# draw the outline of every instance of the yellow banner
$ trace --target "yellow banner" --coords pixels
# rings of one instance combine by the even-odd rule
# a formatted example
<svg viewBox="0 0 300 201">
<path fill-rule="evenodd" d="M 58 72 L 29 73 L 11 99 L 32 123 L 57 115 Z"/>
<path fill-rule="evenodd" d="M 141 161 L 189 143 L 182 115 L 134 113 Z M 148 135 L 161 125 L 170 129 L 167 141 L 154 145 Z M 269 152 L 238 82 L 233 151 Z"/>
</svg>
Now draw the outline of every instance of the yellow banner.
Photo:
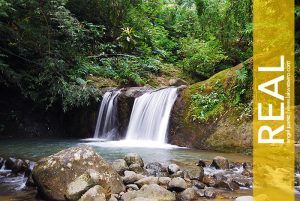
<svg viewBox="0 0 300 201">
<path fill-rule="evenodd" d="M 253 73 L 254 77 L 253 84 L 253 89 L 254 93 L 253 98 L 253 144 L 254 182 L 253 187 L 254 201 L 294 201 L 294 96 L 294 0 L 253 0 L 254 46 L 254 66 Z"/>
</svg>

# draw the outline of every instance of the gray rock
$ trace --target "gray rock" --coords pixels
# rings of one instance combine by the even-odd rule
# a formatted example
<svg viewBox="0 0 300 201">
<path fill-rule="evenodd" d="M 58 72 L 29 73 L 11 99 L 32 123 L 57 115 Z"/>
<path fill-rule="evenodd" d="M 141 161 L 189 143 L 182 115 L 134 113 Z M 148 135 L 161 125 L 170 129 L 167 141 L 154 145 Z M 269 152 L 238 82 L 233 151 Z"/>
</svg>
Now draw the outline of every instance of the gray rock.
<svg viewBox="0 0 300 201">
<path fill-rule="evenodd" d="M 187 85 L 187 82 L 179 78 L 175 79 L 170 79 L 169 82 L 169 86 L 176 86 Z"/>
<path fill-rule="evenodd" d="M 118 200 L 115 196 L 111 196 L 109 200 L 107 201 L 118 201 Z"/>
<path fill-rule="evenodd" d="M 214 174 L 213 177 L 218 181 L 226 181 L 227 179 L 227 177 L 223 175 L 225 173 L 217 173 L 219 174 Z"/>
<path fill-rule="evenodd" d="M 181 171 L 178 171 L 170 176 L 173 178 L 178 177 L 184 178 L 185 176 L 185 174 L 186 172 L 179 170 Z"/>
<path fill-rule="evenodd" d="M 178 165 L 174 164 L 170 164 L 168 167 L 168 172 L 171 174 L 173 174 L 179 171 L 180 169 Z"/>
<path fill-rule="evenodd" d="M 211 166 L 216 168 L 217 169 L 229 169 L 229 163 L 228 159 L 225 158 L 221 156 L 216 156 L 213 160 L 212 164 L 211 165 Z"/>
<path fill-rule="evenodd" d="M 129 169 L 129 168 L 125 160 L 123 159 L 118 159 L 114 161 L 113 160 L 112 167 L 119 175 L 124 175 L 124 172 Z"/>
<path fill-rule="evenodd" d="M 228 181 L 218 181 L 214 187 L 226 189 L 231 191 L 238 190 L 239 188 L 238 184 L 234 183 L 236 182 Z"/>
<path fill-rule="evenodd" d="M 99 155 L 95 151 L 92 147 L 88 146 L 81 146 L 77 147 L 73 147 L 59 152 L 55 154 L 48 157 L 44 158 L 37 162 L 34 168 L 32 173 L 34 181 L 38 188 L 40 194 L 42 194 L 46 199 L 51 200 L 65 200 L 64 195 L 67 190 L 67 185 L 73 181 L 79 176 L 87 172 L 87 171 L 94 174 L 90 174 L 91 178 L 96 181 L 94 185 L 99 185 L 104 188 L 108 195 L 111 193 L 119 193 L 125 190 L 125 186 L 124 186 L 121 178 L 115 170 Z"/>
<path fill-rule="evenodd" d="M 122 201 L 131 201 L 136 199 L 139 200 L 144 200 L 144 199 L 148 200 L 148 199 L 160 201 L 176 201 L 175 194 L 171 192 L 156 184 L 150 184 L 152 185 L 147 185 L 143 186 L 141 190 L 137 191 L 131 191 L 123 194 L 121 198 Z"/>
<path fill-rule="evenodd" d="M 106 199 L 104 190 L 101 186 L 97 185 L 91 188 L 83 194 L 79 200 L 77 201 L 106 201 Z"/>
<path fill-rule="evenodd" d="M 138 164 L 132 164 L 129 166 L 129 170 L 134 172 L 140 174 L 144 173 L 144 169 Z"/>
<path fill-rule="evenodd" d="M 214 189 L 212 188 L 207 188 L 206 190 L 205 188 L 204 195 L 205 197 L 210 199 L 214 199 L 216 197 L 216 193 Z"/>
<path fill-rule="evenodd" d="M 72 201 L 76 201 L 90 188 L 94 185 L 94 183 L 92 179 L 88 173 L 86 173 L 82 175 L 69 184 L 68 184 L 66 193 L 65 197 L 69 200 Z"/>
<path fill-rule="evenodd" d="M 183 178 L 177 177 L 175 178 L 174 178 L 169 182 L 168 189 L 172 191 L 180 192 L 186 189 L 187 188 L 187 184 L 185 180 Z"/>
<path fill-rule="evenodd" d="M 198 189 L 203 189 L 207 186 L 205 184 L 201 182 L 196 180 L 192 180 L 192 185 L 196 187 Z"/>
<path fill-rule="evenodd" d="M 140 174 L 138 174 L 132 171 L 125 171 L 124 174 L 125 176 L 121 179 L 123 179 L 124 184 L 132 184 L 137 181 L 143 178 L 144 178 L 144 176 Z"/>
<path fill-rule="evenodd" d="M 246 170 L 242 170 L 244 171 L 240 174 L 247 177 L 253 177 L 253 172 L 250 170 L 244 169 Z"/>
<path fill-rule="evenodd" d="M 187 170 L 188 177 L 192 180 L 197 180 L 202 181 L 204 176 L 204 169 L 201 167 L 197 167 L 199 168 L 195 168 Z"/>
<path fill-rule="evenodd" d="M 253 197 L 251 196 L 241 196 L 239 197 L 238 197 L 234 200 L 237 201 L 253 201 Z"/>
<path fill-rule="evenodd" d="M 5 163 L 5 169 L 13 170 L 11 171 L 16 174 L 18 173 L 27 171 L 29 168 L 29 164 L 28 164 L 24 161 L 20 159 L 10 158 L 8 158 Z"/>
<path fill-rule="evenodd" d="M 171 178 L 167 177 L 159 177 L 158 181 L 159 183 L 159 185 L 166 186 L 168 185 L 171 180 Z"/>
<path fill-rule="evenodd" d="M 180 199 L 185 201 L 190 200 L 195 200 L 198 196 L 198 195 L 195 189 L 193 188 L 188 188 L 186 189 L 182 192 L 180 194 Z"/>
<path fill-rule="evenodd" d="M 158 184 L 158 177 L 149 176 L 151 177 L 146 177 L 135 182 L 135 184 L 139 186 L 140 187 L 141 187 L 146 184 L 148 185 L 151 184 Z"/>
<path fill-rule="evenodd" d="M 126 185 L 126 187 L 127 191 L 128 189 L 135 190 L 139 190 L 139 189 L 138 185 L 134 184 L 130 184 Z"/>
<path fill-rule="evenodd" d="M 196 193 L 198 197 L 204 197 L 205 195 L 205 190 L 203 189 L 200 189 L 196 190 Z"/>
<path fill-rule="evenodd" d="M 206 185 L 212 187 L 214 187 L 216 185 L 217 181 L 213 176 L 206 175 L 203 177 L 203 181 L 202 182 Z"/>
<path fill-rule="evenodd" d="M 139 155 L 135 153 L 131 153 L 127 154 L 124 158 L 124 159 L 129 167 L 130 165 L 134 164 L 138 164 L 141 166 L 139 167 L 144 167 L 144 163 L 143 160 L 140 155 Z"/>
<path fill-rule="evenodd" d="M 235 177 L 232 181 L 236 183 L 237 185 L 241 187 L 245 187 L 249 188 L 252 184 L 252 182 L 248 179 L 236 178 Z"/>
<path fill-rule="evenodd" d="M 165 170 L 161 164 L 157 162 L 150 162 L 152 163 L 148 163 L 146 166 L 147 172 L 148 170 L 149 175 L 154 176 L 160 177 L 161 176 L 166 175 L 165 172 Z"/>
</svg>

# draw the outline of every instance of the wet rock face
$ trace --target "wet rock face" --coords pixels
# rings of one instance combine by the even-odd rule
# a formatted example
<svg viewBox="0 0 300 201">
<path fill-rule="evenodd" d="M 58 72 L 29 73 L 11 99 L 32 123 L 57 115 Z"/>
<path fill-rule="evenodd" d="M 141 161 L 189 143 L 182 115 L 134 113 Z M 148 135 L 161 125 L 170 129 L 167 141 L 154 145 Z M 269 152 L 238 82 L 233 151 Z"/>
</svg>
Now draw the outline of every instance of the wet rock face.
<svg viewBox="0 0 300 201">
<path fill-rule="evenodd" d="M 48 157 L 44 158 L 37 162 L 32 174 L 34 181 L 38 188 L 40 194 L 42 194 L 46 199 L 51 200 L 65 200 L 64 196 L 67 191 L 67 186 L 72 182 L 78 177 L 88 172 L 93 181 L 94 185 L 99 185 L 107 192 L 114 193 L 118 193 L 125 190 L 125 186 L 123 185 L 121 177 L 118 174 L 103 158 L 94 151 L 94 149 L 88 146 L 78 146 L 80 147 L 75 147 L 64 150 L 57 153 Z"/>
</svg>

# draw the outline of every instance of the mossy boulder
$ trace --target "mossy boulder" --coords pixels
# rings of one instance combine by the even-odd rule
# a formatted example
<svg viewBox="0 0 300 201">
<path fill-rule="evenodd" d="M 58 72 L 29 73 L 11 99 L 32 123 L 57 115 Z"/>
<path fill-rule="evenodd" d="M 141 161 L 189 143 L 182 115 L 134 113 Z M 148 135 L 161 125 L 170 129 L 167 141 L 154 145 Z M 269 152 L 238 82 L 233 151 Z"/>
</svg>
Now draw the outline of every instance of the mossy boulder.
<svg viewBox="0 0 300 201">
<path fill-rule="evenodd" d="M 237 71 L 241 70 L 246 64 L 250 70 L 252 67 L 252 59 L 250 59 L 245 62 L 236 66 L 222 71 L 216 74 L 207 80 L 190 85 L 180 93 L 174 105 L 170 121 L 170 132 L 168 138 L 170 143 L 193 148 L 232 152 L 247 152 L 252 149 L 252 115 L 242 115 L 241 109 L 232 104 L 233 100 L 228 99 L 224 101 L 220 101 L 214 108 L 207 113 L 206 119 L 201 121 L 193 117 L 192 95 L 199 94 L 206 95 L 211 93 L 217 85 L 221 85 L 221 93 L 225 93 L 234 96 L 235 91 L 234 90 L 237 85 Z M 246 104 L 251 105 L 252 92 L 250 87 L 246 92 L 249 100 Z"/>
<path fill-rule="evenodd" d="M 64 196 L 67 192 L 68 185 L 73 182 L 79 177 L 88 171 L 95 185 L 100 185 L 105 190 L 106 194 L 119 193 L 125 190 L 125 186 L 123 185 L 121 177 L 118 174 L 101 156 L 97 154 L 93 148 L 89 146 L 80 146 L 78 147 L 73 147 L 59 152 L 48 157 L 44 158 L 37 162 L 36 166 L 34 167 L 32 176 L 40 194 L 48 200 L 65 200 Z"/>
</svg>

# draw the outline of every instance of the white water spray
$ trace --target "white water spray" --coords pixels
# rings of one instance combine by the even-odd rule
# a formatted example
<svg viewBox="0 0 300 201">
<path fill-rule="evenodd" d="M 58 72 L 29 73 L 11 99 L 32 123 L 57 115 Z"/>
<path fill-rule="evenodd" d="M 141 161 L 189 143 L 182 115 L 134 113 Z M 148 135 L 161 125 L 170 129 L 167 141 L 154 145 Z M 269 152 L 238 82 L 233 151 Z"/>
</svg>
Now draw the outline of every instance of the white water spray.
<svg viewBox="0 0 300 201">
<path fill-rule="evenodd" d="M 148 141 L 158 143 L 166 143 L 166 136 L 168 128 L 169 119 L 170 115 L 173 105 L 176 100 L 177 96 L 177 88 L 167 88 L 159 90 L 146 93 L 139 97 L 135 99 L 126 136 L 126 141 Z"/>
<path fill-rule="evenodd" d="M 119 95 L 120 91 L 109 91 L 111 92 L 106 92 L 103 97 L 99 111 L 96 127 L 94 134 L 94 138 L 98 138 L 113 139 L 118 133 L 117 128 L 118 130 L 118 124 L 117 115 L 118 117 L 117 110 L 117 96 Z"/>
</svg>

